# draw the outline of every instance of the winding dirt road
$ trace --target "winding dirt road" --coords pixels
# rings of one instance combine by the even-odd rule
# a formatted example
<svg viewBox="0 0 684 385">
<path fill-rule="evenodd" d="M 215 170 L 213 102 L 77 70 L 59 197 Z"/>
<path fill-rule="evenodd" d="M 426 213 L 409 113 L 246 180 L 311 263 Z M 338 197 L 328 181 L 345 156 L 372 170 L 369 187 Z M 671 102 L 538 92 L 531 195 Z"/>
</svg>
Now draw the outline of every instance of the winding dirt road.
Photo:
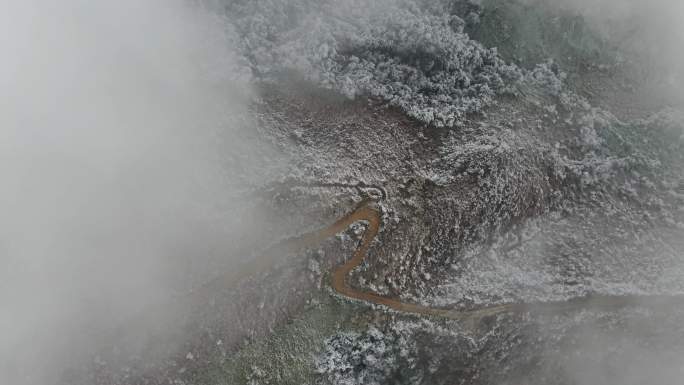
<svg viewBox="0 0 684 385">
<path fill-rule="evenodd" d="M 396 311 L 423 315 L 443 317 L 463 321 L 465 326 L 474 327 L 480 319 L 502 313 L 519 313 L 529 311 L 533 311 L 537 313 L 557 313 L 582 308 L 599 308 L 605 310 L 619 308 L 640 303 L 671 305 L 674 301 L 681 303 L 683 299 L 679 296 L 599 296 L 583 297 L 561 302 L 531 303 L 519 303 L 488 306 L 477 309 L 465 310 L 444 309 L 403 302 L 396 298 L 382 296 L 375 293 L 354 289 L 348 282 L 349 274 L 362 263 L 367 256 L 368 251 L 372 242 L 378 234 L 381 222 L 380 212 L 371 206 L 371 202 L 365 201 L 352 212 L 328 227 L 318 232 L 304 243 L 311 244 L 321 242 L 326 238 L 342 231 L 355 222 L 364 221 L 368 224 L 361 241 L 351 258 L 347 262 L 333 270 L 331 280 L 331 286 L 338 294 L 353 299 L 384 306 Z"/>
<path fill-rule="evenodd" d="M 475 319 L 505 311 L 522 310 L 522 305 L 501 305 L 465 312 L 436 308 L 403 302 L 399 299 L 383 296 L 370 292 L 358 290 L 350 286 L 348 282 L 349 274 L 362 263 L 367 256 L 368 251 L 372 242 L 378 234 L 381 222 L 380 212 L 376 209 L 371 207 L 370 202 L 364 202 L 355 210 L 321 232 L 320 236 L 327 237 L 342 231 L 355 222 L 364 221 L 368 224 L 360 243 L 350 260 L 333 270 L 331 280 L 331 286 L 340 295 L 353 299 L 384 306 L 397 311 L 425 315 L 438 316 L 461 320 L 468 319 Z"/>
<path fill-rule="evenodd" d="M 226 273 L 200 288 L 194 295 L 200 295 L 213 292 L 216 285 L 225 286 L 227 282 L 234 282 L 251 275 L 256 274 L 282 262 L 282 253 L 293 253 L 303 249 L 317 246 L 328 238 L 340 233 L 356 222 L 366 222 L 367 226 L 361 241 L 348 261 L 332 270 L 331 285 L 334 291 L 343 297 L 383 306 L 396 311 L 421 315 L 442 317 L 462 321 L 464 327 L 471 328 L 478 325 L 478 320 L 503 313 L 520 313 L 524 312 L 547 313 L 557 313 L 579 309 L 596 308 L 605 310 L 620 308 L 641 303 L 650 305 L 659 304 L 667 306 L 684 303 L 684 296 L 644 296 L 638 295 L 610 296 L 596 295 L 559 302 L 517 303 L 494 305 L 469 310 L 439 308 L 404 302 L 397 298 L 383 296 L 375 293 L 357 289 L 351 286 L 348 281 L 350 273 L 362 263 L 367 256 L 370 247 L 379 232 L 381 221 L 381 214 L 375 206 L 376 199 L 365 199 L 351 212 L 325 228 L 282 241 L 271 247 L 258 258 L 252 260 L 236 269 Z M 383 200 L 384 193 L 376 200 Z"/>
</svg>

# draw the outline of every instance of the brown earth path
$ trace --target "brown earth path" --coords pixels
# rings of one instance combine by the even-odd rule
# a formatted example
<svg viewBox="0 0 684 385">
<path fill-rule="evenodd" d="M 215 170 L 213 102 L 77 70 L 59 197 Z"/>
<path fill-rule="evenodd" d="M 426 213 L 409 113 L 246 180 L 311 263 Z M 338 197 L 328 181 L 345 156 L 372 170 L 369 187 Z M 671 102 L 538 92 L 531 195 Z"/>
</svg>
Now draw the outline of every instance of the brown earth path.
<svg viewBox="0 0 684 385">
<path fill-rule="evenodd" d="M 366 222 L 367 226 L 360 243 L 349 260 L 343 264 L 333 269 L 331 276 L 331 288 L 343 297 L 383 306 L 399 312 L 441 317 L 462 321 L 464 327 L 475 327 L 481 319 L 503 313 L 517 313 L 530 312 L 555 314 L 573 310 L 593 308 L 602 310 L 615 309 L 637 304 L 643 304 L 671 306 L 675 304 L 684 305 L 684 296 L 658 296 L 626 295 L 616 296 L 596 295 L 555 302 L 497 304 L 473 309 L 445 309 L 405 302 L 397 298 L 384 296 L 352 287 L 348 281 L 350 273 L 366 259 L 370 246 L 380 230 L 381 222 L 381 214 L 375 206 L 375 199 L 365 199 L 351 212 L 325 228 L 282 241 L 271 247 L 258 258 L 254 259 L 238 268 L 226 273 L 200 288 L 194 295 L 213 292 L 215 285 L 223 286 L 266 270 L 282 261 L 282 253 L 293 253 L 299 250 L 317 246 L 326 239 L 340 233 L 356 222 Z"/>
<path fill-rule="evenodd" d="M 528 311 L 533 311 L 537 313 L 558 313 L 583 308 L 591 308 L 607 310 L 643 303 L 651 305 L 672 305 L 674 301 L 681 304 L 682 300 L 681 296 L 639 296 L 635 295 L 613 296 L 597 296 L 583 297 L 561 302 L 529 303 L 516 303 L 487 306 L 476 309 L 467 310 L 445 309 L 404 302 L 397 298 L 392 298 L 353 288 L 348 282 L 349 274 L 362 263 L 366 257 L 371 244 L 379 232 L 381 221 L 380 211 L 370 206 L 369 202 L 364 202 L 355 210 L 309 239 L 317 243 L 326 238 L 342 231 L 355 222 L 364 221 L 368 224 L 361 241 L 351 259 L 333 270 L 331 280 L 331 286 L 339 294 L 345 297 L 370 303 L 384 306 L 396 311 L 422 315 L 435 316 L 464 321 L 464 326 L 473 327 L 477 325 L 477 321 L 483 318 L 503 313 L 520 313 Z"/>
<path fill-rule="evenodd" d="M 352 224 L 359 221 L 366 221 L 368 224 L 360 244 L 356 249 L 351 259 L 333 270 L 331 280 L 331 286 L 338 294 L 352 299 L 364 301 L 374 304 L 382 305 L 396 311 L 424 315 L 437 316 L 460 320 L 465 319 L 477 318 L 506 311 L 516 310 L 522 305 L 499 305 L 466 312 L 437 308 L 404 302 L 399 299 L 383 296 L 375 293 L 354 289 L 348 282 L 349 273 L 359 266 L 367 256 L 371 244 L 379 232 L 381 221 L 380 212 L 366 203 L 361 205 L 355 210 L 324 230 L 320 235 L 325 237 L 333 235 L 342 231 Z"/>
</svg>

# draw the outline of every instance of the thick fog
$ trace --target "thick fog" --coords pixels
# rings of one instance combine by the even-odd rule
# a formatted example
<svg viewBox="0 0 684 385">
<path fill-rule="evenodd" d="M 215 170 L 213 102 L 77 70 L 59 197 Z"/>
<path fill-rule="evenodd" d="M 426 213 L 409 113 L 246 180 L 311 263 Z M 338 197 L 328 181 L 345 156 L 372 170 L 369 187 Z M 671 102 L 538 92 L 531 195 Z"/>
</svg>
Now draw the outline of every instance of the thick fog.
<svg viewBox="0 0 684 385">
<path fill-rule="evenodd" d="M 627 59 L 639 60 L 643 70 L 649 72 L 650 80 L 660 82 L 662 86 L 681 87 L 684 83 L 683 71 L 684 65 L 684 54 L 681 49 L 684 42 L 684 25 L 682 21 L 684 14 L 684 2 L 676 0 L 544 0 L 542 1 L 580 13 L 606 38 L 623 50 Z"/>
<path fill-rule="evenodd" d="M 55 1 L 28 0 L 4 3 L 0 17 L 0 176 L 0 384 L 51 384 L 66 361 L 89 349 L 93 334 L 114 326 L 146 305 L 162 298 L 180 275 L 179 266 L 199 265 L 207 250 L 239 226 L 230 201 L 241 176 L 249 173 L 245 165 L 235 166 L 230 157 L 249 154 L 250 148 L 233 137 L 241 127 L 249 90 L 231 49 L 229 29 L 219 18 L 179 0 Z"/>
</svg>

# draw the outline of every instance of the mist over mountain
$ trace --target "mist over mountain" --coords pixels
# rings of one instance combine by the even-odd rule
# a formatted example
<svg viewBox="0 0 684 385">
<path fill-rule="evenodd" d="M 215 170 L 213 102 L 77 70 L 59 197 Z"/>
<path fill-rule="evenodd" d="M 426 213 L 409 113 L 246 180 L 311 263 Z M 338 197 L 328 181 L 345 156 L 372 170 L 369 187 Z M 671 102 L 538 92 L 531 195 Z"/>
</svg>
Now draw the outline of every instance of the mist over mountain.
<svg viewBox="0 0 684 385">
<path fill-rule="evenodd" d="M 373 0 L 157 0 L 100 2 L 69 0 L 8 3 L 0 22 L 0 176 L 0 382 L 19 385 L 138 384 L 673 384 L 681 377 L 684 338 L 680 308 L 684 286 L 684 126 L 682 56 L 684 6 L 677 1 L 600 0 Z"/>
</svg>

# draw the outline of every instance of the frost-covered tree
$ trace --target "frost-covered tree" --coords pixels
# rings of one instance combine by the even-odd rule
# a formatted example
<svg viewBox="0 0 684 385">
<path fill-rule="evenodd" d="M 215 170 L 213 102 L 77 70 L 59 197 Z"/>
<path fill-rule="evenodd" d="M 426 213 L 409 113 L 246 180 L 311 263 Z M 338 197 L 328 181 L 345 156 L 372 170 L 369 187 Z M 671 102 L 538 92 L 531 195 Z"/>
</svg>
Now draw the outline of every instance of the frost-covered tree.
<svg viewBox="0 0 684 385">
<path fill-rule="evenodd" d="M 454 13 L 456 8 L 449 2 L 430 2 L 418 0 L 346 0 L 342 1 L 294 0 L 227 0 L 226 13 L 241 37 L 241 47 L 257 78 L 267 79 L 293 71 L 325 87 L 332 88 L 352 98 L 360 95 L 377 97 L 398 108 L 419 121 L 440 126 L 457 126 L 470 114 L 477 113 L 493 102 L 496 95 L 513 90 L 511 86 L 521 78 L 522 71 L 513 65 L 506 64 L 493 49 L 486 48 L 463 32 L 466 23 Z"/>
<path fill-rule="evenodd" d="M 396 334 L 386 334 L 372 327 L 363 333 L 351 332 L 342 332 L 335 335 L 326 340 L 325 350 L 317 359 L 315 364 L 317 372 L 324 375 L 331 383 L 338 385 L 366 384 L 373 385 L 383 384 L 387 378 L 392 376 L 399 366 L 402 352 L 399 346 L 405 340 L 399 341 Z"/>
<path fill-rule="evenodd" d="M 473 371 L 468 369 L 462 364 L 470 359 L 472 351 L 475 347 L 475 342 L 448 329 L 437 326 L 431 322 L 424 320 L 416 323 L 403 321 L 391 322 L 385 325 L 382 330 L 372 326 L 361 332 L 339 332 L 326 340 L 324 350 L 316 358 L 314 364 L 316 370 L 326 382 L 336 385 L 344 385 L 417 384 L 426 384 L 437 385 L 445 383 L 451 383 L 449 379 L 471 376 Z"/>
</svg>

